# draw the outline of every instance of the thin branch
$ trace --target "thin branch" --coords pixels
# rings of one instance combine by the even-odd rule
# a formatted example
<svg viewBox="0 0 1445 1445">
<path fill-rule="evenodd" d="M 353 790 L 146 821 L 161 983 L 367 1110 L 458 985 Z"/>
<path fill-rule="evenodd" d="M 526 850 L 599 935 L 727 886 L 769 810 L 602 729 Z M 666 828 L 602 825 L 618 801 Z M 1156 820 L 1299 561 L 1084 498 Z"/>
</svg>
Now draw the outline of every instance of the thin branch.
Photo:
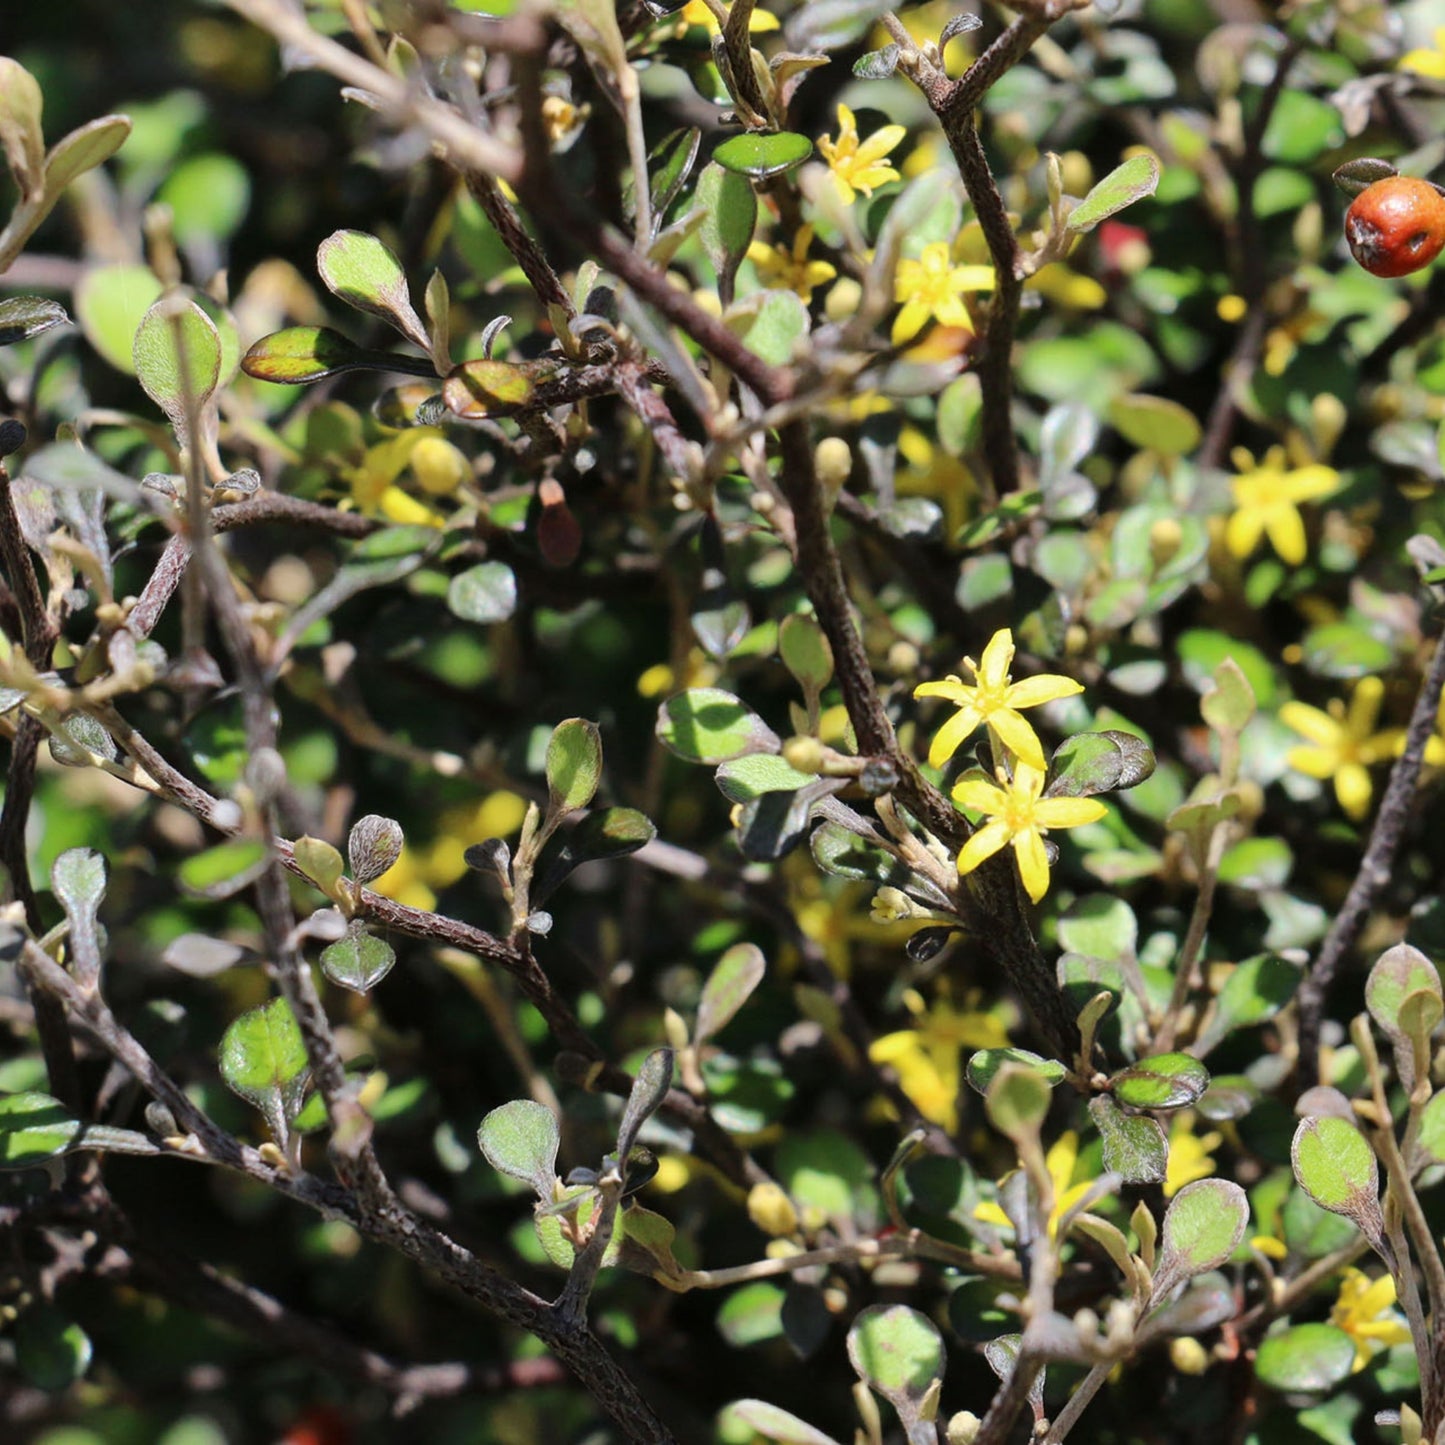
<svg viewBox="0 0 1445 1445">
<path fill-rule="evenodd" d="M 1433 732 L 1445 678 L 1445 642 L 1437 638 L 1434 654 L 1417 696 L 1407 728 L 1404 749 L 1393 765 L 1361 865 L 1298 993 L 1299 1017 L 1297 1075 L 1302 1087 L 1308 1087 L 1318 1078 L 1320 1027 L 1327 995 L 1341 962 L 1354 945 L 1375 902 L 1389 880 L 1403 839 L 1429 738 Z"/>
</svg>

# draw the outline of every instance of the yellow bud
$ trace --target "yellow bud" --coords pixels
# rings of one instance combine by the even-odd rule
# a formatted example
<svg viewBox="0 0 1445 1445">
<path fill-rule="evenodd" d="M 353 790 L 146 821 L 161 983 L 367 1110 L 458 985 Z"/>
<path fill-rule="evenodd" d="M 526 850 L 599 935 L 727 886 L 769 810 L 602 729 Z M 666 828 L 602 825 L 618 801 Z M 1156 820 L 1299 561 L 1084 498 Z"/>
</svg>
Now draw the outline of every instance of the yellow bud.
<svg viewBox="0 0 1445 1445">
<path fill-rule="evenodd" d="M 825 746 L 818 738 L 807 736 L 795 736 L 787 740 L 782 747 L 782 756 L 789 766 L 802 773 L 816 774 L 822 771 L 826 751 Z"/>
<path fill-rule="evenodd" d="M 747 1204 L 750 1219 L 762 1231 L 773 1237 L 790 1235 L 796 1232 L 798 1225 L 798 1214 L 792 1202 L 784 1190 L 777 1183 L 769 1181 L 755 1185 L 749 1193 Z"/>
<path fill-rule="evenodd" d="M 452 444 L 441 437 L 427 436 L 417 442 L 411 454 L 410 465 L 413 474 L 422 490 L 432 496 L 451 495 L 471 472 L 467 457 Z"/>
<path fill-rule="evenodd" d="M 962 1411 L 951 1417 L 947 1423 L 946 1432 L 947 1445 L 973 1445 L 981 1427 L 982 1420 L 971 1411 Z"/>
<path fill-rule="evenodd" d="M 826 437 L 817 444 L 814 455 L 814 463 L 819 482 L 830 505 L 849 476 L 852 466 L 852 454 L 848 443 L 840 437 Z"/>
<path fill-rule="evenodd" d="M 1161 568 L 1177 553 L 1182 537 L 1182 529 L 1178 519 L 1171 517 L 1163 517 L 1156 520 L 1151 526 L 1149 536 L 1150 555 L 1156 568 Z"/>
<path fill-rule="evenodd" d="M 681 1016 L 675 1009 L 669 1007 L 665 1009 L 663 1020 L 664 1032 L 669 1046 L 679 1053 L 688 1047 L 689 1039 L 687 1025 Z"/>
<path fill-rule="evenodd" d="M 845 276 L 838 279 L 828 291 L 825 301 L 825 314 L 829 320 L 838 323 L 848 320 L 857 314 L 862 300 L 862 286 L 852 277 Z"/>
<path fill-rule="evenodd" d="M 1343 431 L 1348 417 L 1347 409 L 1339 398 L 1330 393 L 1320 393 L 1313 398 L 1310 405 L 1312 425 L 1312 440 L 1317 457 L 1324 458 L 1330 454 Z"/>
<path fill-rule="evenodd" d="M 1080 151 L 1072 150 L 1065 153 L 1059 158 L 1064 189 L 1070 195 L 1082 197 L 1089 191 L 1093 183 L 1093 168 L 1087 157 Z"/>
<path fill-rule="evenodd" d="M 1169 1352 L 1172 1364 L 1181 1374 L 1198 1376 L 1202 1374 L 1209 1368 L 1210 1358 L 1208 1351 L 1194 1338 L 1181 1336 L 1171 1341 Z"/>
</svg>

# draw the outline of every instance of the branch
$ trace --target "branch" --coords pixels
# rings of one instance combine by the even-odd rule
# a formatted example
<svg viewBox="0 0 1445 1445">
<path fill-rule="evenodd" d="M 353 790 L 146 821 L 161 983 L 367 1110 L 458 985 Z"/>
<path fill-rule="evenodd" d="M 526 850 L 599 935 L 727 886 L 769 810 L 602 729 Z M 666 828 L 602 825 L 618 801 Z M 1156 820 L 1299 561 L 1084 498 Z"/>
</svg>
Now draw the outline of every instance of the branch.
<svg viewBox="0 0 1445 1445">
<path fill-rule="evenodd" d="M 1353 946 L 1377 897 L 1389 880 L 1403 838 L 1428 741 L 1432 734 L 1445 680 L 1445 641 L 1437 639 L 1434 654 L 1416 699 L 1406 733 L 1404 749 L 1393 765 L 1363 860 L 1315 960 L 1298 992 L 1299 1028 L 1296 1070 L 1303 1088 L 1311 1086 L 1319 1072 L 1318 1050 L 1321 1021 L 1326 997 L 1342 959 Z"/>
</svg>

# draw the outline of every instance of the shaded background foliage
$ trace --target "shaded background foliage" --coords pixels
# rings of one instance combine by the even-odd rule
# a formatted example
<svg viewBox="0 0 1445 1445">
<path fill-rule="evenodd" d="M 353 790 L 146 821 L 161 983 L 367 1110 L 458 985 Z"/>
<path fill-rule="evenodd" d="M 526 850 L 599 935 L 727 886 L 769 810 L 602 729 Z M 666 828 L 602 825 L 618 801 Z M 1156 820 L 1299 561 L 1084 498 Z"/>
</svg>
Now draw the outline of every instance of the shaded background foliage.
<svg viewBox="0 0 1445 1445">
<path fill-rule="evenodd" d="M 882 689 L 916 754 L 926 751 L 909 693 L 1011 624 L 1028 653 L 1085 677 L 1089 704 L 1058 727 L 1134 725 L 1149 735 L 1163 763 L 1152 793 L 1122 796 L 1121 825 L 1065 849 L 1042 929 L 1050 946 L 1067 941 L 1057 917 L 1088 892 L 1119 890 L 1160 962 L 1183 935 L 1194 896 L 1164 819 L 1211 763 L 1197 695 L 1223 655 L 1236 658 L 1269 719 L 1249 763 L 1267 813 L 1231 860 L 1209 940 L 1212 963 L 1314 947 L 1359 862 L 1363 830 L 1283 763 L 1292 735 L 1274 719 L 1291 694 L 1322 705 L 1364 675 L 1387 677 L 1386 721 L 1407 713 L 1424 637 L 1404 536 L 1439 532 L 1440 343 L 1408 318 L 1438 313 L 1439 282 L 1389 293 L 1343 260 L 1329 170 L 1353 153 L 1418 154 L 1401 168 L 1438 172 L 1440 101 L 1426 92 L 1348 135 L 1330 95 L 1386 59 L 1346 36 L 1336 47 L 1305 45 L 1282 95 L 1261 63 L 1238 92 L 1243 127 L 1267 108 L 1253 218 L 1231 229 L 1208 203 L 1209 170 L 1169 155 L 1160 192 L 1070 259 L 1106 296 L 1097 312 L 1056 298 L 1026 312 L 1019 356 L 1020 432 L 1034 455 L 1047 409 L 1072 403 L 1107 423 L 1111 401 L 1140 391 L 1169 398 L 1204 423 L 1208 465 L 1185 458 L 1191 516 L 1227 512 L 1228 439 L 1263 451 L 1292 428 L 1345 478 L 1303 568 L 1230 557 L 1218 541 L 1165 602 L 1089 594 L 1108 548 L 1169 551 L 1165 514 L 1122 515 L 1143 501 L 1168 509 L 1140 445 L 1118 418 L 1069 462 L 1107 499 L 1049 565 L 1038 553 L 1072 518 L 1029 519 L 991 546 L 952 529 L 985 509 L 942 438 L 952 423 L 927 394 L 898 408 L 929 450 L 901 485 L 939 504 L 934 526 L 840 528 Z M 859 1230 L 882 1222 L 866 1196 L 901 1132 L 867 1065 L 841 1070 L 827 1027 L 801 1010 L 793 985 L 839 973 L 876 1034 L 910 1026 L 908 989 L 958 1006 L 966 1048 L 1011 1023 L 1013 1043 L 1038 1043 L 966 941 L 946 956 L 948 982 L 902 953 L 903 927 L 868 922 L 868 888 L 822 878 L 803 856 L 750 870 L 725 841 L 729 810 L 708 773 L 665 754 L 652 738 L 658 697 L 717 672 L 785 737 L 796 695 L 765 624 L 713 661 L 696 648 L 689 620 L 718 565 L 755 624 L 795 611 L 802 591 L 777 541 L 756 529 L 743 477 L 721 483 L 720 533 L 683 525 L 667 498 L 641 494 L 639 436 L 616 397 L 591 403 L 597 466 L 566 475 L 582 551 L 572 566 L 550 567 L 536 541 L 537 499 L 499 463 L 486 543 L 519 577 L 516 616 L 484 632 L 448 610 L 441 568 L 352 598 L 326 626 L 359 650 L 350 684 L 380 733 L 425 752 L 485 753 L 467 778 L 448 778 L 346 732 L 316 700 L 315 636 L 283 686 L 281 747 L 307 830 L 339 840 L 353 816 L 378 812 L 404 822 L 420 904 L 495 929 L 506 919 L 492 883 L 443 859 L 440 845 L 515 832 L 557 718 L 597 719 L 606 745 L 605 800 L 643 807 L 667 842 L 709 861 L 691 880 L 622 863 L 580 875 L 548 904 L 547 972 L 612 1058 L 631 1063 L 664 1037 L 666 1007 L 689 1015 L 710 965 L 730 943 L 757 942 L 769 976 L 723 1037 L 759 1107 L 733 1116 L 780 1173 L 790 1138 L 851 1187 Z M 13 1369 L 13 1427 L 30 1439 L 67 1420 L 105 1442 L 272 1439 L 301 1419 L 349 1440 L 592 1439 L 603 1428 L 590 1401 L 565 1379 L 525 1374 L 539 1347 L 481 1315 L 383 1249 L 241 1180 L 164 1159 L 107 1162 L 114 1198 L 144 1228 L 142 1289 L 117 1288 L 97 1263 L 66 1282 L 63 1304 L 94 1346 L 85 1381 L 48 1394 Z M 131 113 L 138 130 L 79 213 L 62 206 L 6 285 L 65 294 L 70 256 L 137 255 L 143 206 L 157 195 L 201 221 L 182 251 L 196 282 L 224 263 L 236 298 L 263 262 L 284 257 L 314 308 L 316 245 L 342 227 L 383 234 L 414 282 L 441 263 L 473 331 L 508 308 L 518 357 L 546 347 L 525 288 L 474 286 L 509 263 L 423 147 L 385 137 L 318 72 L 275 77 L 269 43 L 223 10 L 179 1 L 127 12 L 112 6 L 22 7 L 4 42 L 43 82 L 49 135 L 110 109 Z M 555 1046 L 531 1006 L 423 944 L 397 938 L 397 972 L 371 996 L 327 996 L 350 1057 L 371 1057 L 387 1078 L 374 1105 L 381 1154 L 420 1212 L 445 1199 L 456 1238 L 546 1295 L 556 1287 L 523 1209 L 471 1143 L 480 1116 L 518 1092 L 517 1039 L 550 1074 Z M 111 1001 L 228 1129 L 255 1134 L 253 1111 L 224 1091 L 209 1064 L 227 1023 L 270 993 L 259 969 L 194 983 L 158 966 L 163 949 L 187 931 L 255 938 L 249 906 L 178 900 L 171 875 L 203 838 L 174 810 L 135 809 L 131 794 L 53 770 L 42 778 L 33 851 L 38 879 L 66 848 L 89 845 L 108 856 Z M 858 1304 L 913 1296 L 918 1266 L 898 1265 L 847 1294 L 825 1280 L 677 1297 L 621 1271 L 606 1276 L 596 1304 L 601 1334 L 628 1352 L 659 1411 L 708 1439 L 716 1409 L 742 1394 L 774 1401 L 843 1439 L 855 1423 L 840 1337 Z M 988 97 L 990 155 L 1014 209 L 1037 212 L 1041 150 L 1068 150 L 1097 177 L 1151 131 L 1143 118 L 1184 105 L 1224 109 L 1199 48 L 1235 10 L 1160 0 L 1125 15 L 1139 53 L 1103 58 L 1089 84 L 1022 66 Z M 1133 1369 L 1080 1428 L 1090 1441 L 1370 1439 L 1369 1412 L 1413 1388 L 1398 1349 L 1316 1418 L 1260 1393 L 1246 1351 L 1202 1376 Z M 165 1272 L 169 1249 L 216 1266 L 398 1359 L 475 1363 L 482 1388 L 389 1419 L 387 1390 L 348 1385 L 302 1349 L 277 1349 L 209 1323 Z M 647 1194 L 703 1267 L 759 1257 L 764 1241 L 729 1186 L 657 1124 L 664 1174 Z M 1265 1096 L 1225 1134 L 1218 1171 L 1247 1185 L 1287 1178 L 1292 1100 L 1265 1056 L 1291 1047 L 1289 1028 L 1235 1035 L 1209 1061 L 1215 1075 L 1255 1070 Z M 234 700 L 211 700 L 181 725 L 168 698 L 138 698 L 133 715 L 219 789 L 238 777 L 246 747 Z M 142 409 L 141 395 L 72 333 L 47 342 L 34 414 L 51 430 L 86 405 Z M 284 610 L 336 568 L 338 543 L 265 525 L 235 536 L 233 556 L 262 593 Z M 323 382 L 294 405 L 313 418 L 307 462 L 285 472 L 286 490 L 330 501 L 343 493 L 325 453 L 379 389 L 365 375 Z M 1426 792 L 1370 940 L 1385 945 L 1438 883 L 1439 788 Z M 613 205 L 622 146 L 604 99 L 592 94 L 598 128 L 557 161 L 563 177 Z M 944 1411 L 984 1407 L 993 1375 L 961 1341 L 992 1337 L 964 1307 L 956 1308 Z M 564 1166 L 602 1153 L 614 1111 L 599 1097 L 564 1085 Z M 858 44 L 805 85 L 789 123 L 811 137 L 831 130 Z M 1242 415 L 1217 420 L 1220 374 L 1255 313 L 1265 357 Z M 980 1179 L 998 1179 L 1015 1160 L 965 1088 L 957 1133 Z M 927 107 L 901 82 L 850 96 L 865 136 L 889 119 L 922 128 Z M 157 454 L 141 431 L 97 443 L 118 470 L 139 477 Z M 148 534 L 117 562 L 117 596 L 140 591 L 160 547 Z M 370 345 L 387 334 L 324 298 L 327 319 Z M 1099 1303 L 1099 1262 L 1091 1259 L 1063 1308 Z M 838 420 L 854 439 L 891 449 L 891 423 Z M 1339 979 L 1333 1019 L 1357 1013 L 1362 970 Z M 4 1063 L 4 1088 L 44 1087 L 27 1056 Z M 236 390 L 248 419 L 271 415 L 264 387 L 242 380 Z M 1338 397 L 1346 416 L 1332 451 L 1317 406 Z M 1435 915 L 1417 910 L 1413 937 L 1433 953 Z M 230 199 L 235 223 L 217 236 L 202 222 Z M 1340 1243 L 1315 1219 L 1306 1258 Z M 871 235 L 892 196 L 858 203 Z M 1098 1173 L 1097 1142 L 1086 1141 L 1081 1177 Z M 98 1056 L 84 1061 L 89 1089 L 106 1075 Z M 933 1162 L 940 1198 L 959 1181 Z M 1071 620 L 1049 607 L 1072 590 Z M 1328 1291 L 1301 1313 L 1323 1319 Z"/>
</svg>

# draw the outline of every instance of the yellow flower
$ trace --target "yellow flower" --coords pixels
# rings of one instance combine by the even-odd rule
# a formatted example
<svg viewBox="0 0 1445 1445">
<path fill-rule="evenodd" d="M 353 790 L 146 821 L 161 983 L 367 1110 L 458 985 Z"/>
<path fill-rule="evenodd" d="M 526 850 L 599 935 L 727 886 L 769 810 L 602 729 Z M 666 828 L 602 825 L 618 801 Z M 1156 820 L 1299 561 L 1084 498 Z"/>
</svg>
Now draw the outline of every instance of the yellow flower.
<svg viewBox="0 0 1445 1445">
<path fill-rule="evenodd" d="M 899 1086 L 924 1117 L 953 1134 L 958 1126 L 957 1098 L 961 1084 L 961 1049 L 1006 1048 L 1009 1039 L 1002 1023 L 990 1013 L 956 1009 L 947 998 L 938 999 L 929 1007 L 914 989 L 904 994 L 904 1003 L 918 1017 L 915 1027 L 878 1037 L 868 1049 L 871 1062 L 891 1067 L 898 1076 Z"/>
<path fill-rule="evenodd" d="M 818 148 L 829 167 L 844 204 L 851 205 L 859 192 L 871 197 L 874 188 L 900 179 L 900 173 L 883 159 L 906 137 L 906 127 L 897 124 L 885 125 L 866 140 L 860 140 L 854 113 L 845 105 L 838 103 L 839 134 L 836 141 L 826 134 L 819 139 Z"/>
<path fill-rule="evenodd" d="M 1041 901 L 1049 885 L 1049 866 L 1042 835 L 1051 828 L 1068 828 L 1096 821 L 1106 813 L 1103 803 L 1093 798 L 1065 797 L 1042 799 L 1045 772 L 1020 761 L 1011 780 L 1001 768 L 999 774 L 1001 786 L 978 775 L 962 777 L 953 790 L 953 799 L 958 805 L 986 814 L 990 819 L 968 839 L 958 857 L 959 874 L 968 874 L 1007 844 L 1012 844 L 1024 887 L 1033 902 Z"/>
<path fill-rule="evenodd" d="M 764 285 L 772 289 L 790 289 L 806 302 L 811 300 L 813 288 L 833 279 L 837 274 L 836 268 L 828 261 L 808 259 L 807 254 L 814 236 L 814 226 L 805 224 L 798 231 L 791 248 L 770 245 L 756 240 L 751 243 L 746 255 L 754 264 Z"/>
<path fill-rule="evenodd" d="M 1397 1298 L 1394 1279 L 1386 1273 L 1373 1281 L 1359 1269 L 1349 1266 L 1344 1272 L 1338 1297 L 1330 1315 L 1330 1323 L 1346 1332 L 1355 1342 L 1354 1373 L 1363 1370 L 1380 1350 L 1397 1344 L 1410 1343 L 1411 1337 L 1407 1323 L 1399 1312 L 1392 1308 Z"/>
<path fill-rule="evenodd" d="M 711 7 L 703 0 L 689 0 L 680 13 L 680 19 L 688 25 L 705 27 L 711 34 L 720 32 L 721 26 Z M 750 34 L 781 29 L 778 18 L 758 5 L 752 11 L 749 21 Z"/>
<path fill-rule="evenodd" d="M 1331 699 L 1326 712 L 1296 700 L 1285 703 L 1279 710 L 1280 721 L 1308 740 L 1309 745 L 1292 747 L 1286 757 L 1290 767 L 1320 781 L 1333 779 L 1336 796 L 1347 817 L 1358 822 L 1368 813 L 1373 791 L 1368 767 L 1397 755 L 1404 744 L 1404 729 L 1397 728 L 1375 731 L 1385 688 L 1380 678 L 1364 677 L 1355 684 L 1348 706 L 1340 699 Z M 1445 740 L 1433 736 L 1426 744 L 1426 760 L 1435 765 L 1445 760 Z"/>
<path fill-rule="evenodd" d="M 1168 1145 L 1167 1173 L 1163 1188 L 1164 1197 L 1170 1198 L 1188 1183 L 1210 1177 L 1214 1172 L 1212 1153 L 1222 1143 L 1222 1135 L 1214 1130 L 1202 1136 L 1195 1136 L 1193 1114 L 1187 1110 L 1175 1115 L 1171 1122 Z"/>
<path fill-rule="evenodd" d="M 1433 49 L 1417 48 L 1407 53 L 1398 61 L 1397 68 L 1438 80 L 1445 79 L 1445 28 L 1437 28 L 1432 31 Z"/>
<path fill-rule="evenodd" d="M 1090 1190 L 1094 1181 L 1090 1179 L 1071 1184 L 1078 1157 L 1078 1135 L 1070 1129 L 1049 1149 L 1045 1157 L 1045 1164 L 1053 1186 L 1053 1202 L 1048 1221 L 1048 1235 L 1055 1240 L 1062 1217 Z M 1011 1223 L 1002 1208 L 993 1200 L 975 1206 L 974 1218 L 1009 1229 Z"/>
<path fill-rule="evenodd" d="M 436 428 L 411 428 L 368 447 L 360 464 L 343 471 L 357 509 L 368 516 L 380 515 L 399 523 L 442 527 L 446 520 L 442 515 L 411 496 L 397 485 L 397 479 L 423 444 L 444 439 Z"/>
<path fill-rule="evenodd" d="M 1009 672 L 1015 649 L 1010 628 L 997 630 L 985 648 L 979 664 L 966 657 L 962 663 L 975 679 L 974 685 L 965 684 L 957 675 L 949 675 L 944 681 L 924 683 L 914 689 L 914 698 L 942 696 L 957 705 L 960 711 L 947 721 L 934 738 L 928 757 L 930 765 L 939 768 L 980 725 L 986 725 L 994 742 L 1040 773 L 1047 767 L 1038 736 L 1018 710 L 1083 692 L 1080 683 L 1061 675 L 1046 674 L 1012 683 Z"/>
<path fill-rule="evenodd" d="M 963 298 L 966 293 L 994 290 L 996 274 L 990 265 L 953 265 L 947 243 L 940 241 L 925 245 L 919 259 L 905 258 L 899 261 L 895 275 L 895 300 L 903 305 L 893 325 L 891 338 L 895 346 L 916 335 L 930 319 L 936 319 L 941 325 L 973 331 L 973 323 Z"/>
<path fill-rule="evenodd" d="M 1226 527 L 1226 544 L 1233 555 L 1241 560 L 1249 556 L 1265 534 L 1281 559 L 1292 566 L 1303 562 L 1307 552 L 1305 530 L 1298 504 L 1333 494 L 1342 484 L 1337 470 L 1322 464 L 1313 464 L 1286 471 L 1284 449 L 1272 448 L 1258 464 L 1244 448 L 1236 448 L 1231 455 L 1238 472 L 1232 485 L 1235 508 Z"/>
<path fill-rule="evenodd" d="M 911 424 L 904 424 L 896 444 L 900 460 L 908 466 L 899 470 L 895 478 L 895 489 L 898 496 L 927 496 L 935 499 L 943 506 L 945 514 L 945 535 L 955 535 L 964 524 L 977 489 L 973 475 L 965 464 L 938 445 L 923 431 Z"/>
</svg>

